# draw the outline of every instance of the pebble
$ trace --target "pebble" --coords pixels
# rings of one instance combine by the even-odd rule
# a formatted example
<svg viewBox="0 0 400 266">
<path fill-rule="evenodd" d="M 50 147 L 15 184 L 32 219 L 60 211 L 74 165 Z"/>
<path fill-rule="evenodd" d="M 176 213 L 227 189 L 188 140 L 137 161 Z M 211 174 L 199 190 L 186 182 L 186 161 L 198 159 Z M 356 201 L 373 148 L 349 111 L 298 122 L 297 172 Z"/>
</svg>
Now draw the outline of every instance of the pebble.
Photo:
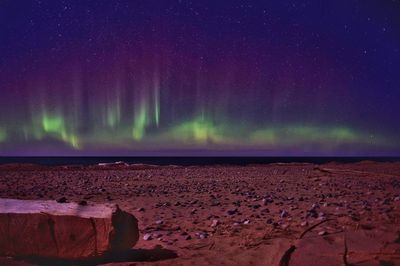
<svg viewBox="0 0 400 266">
<path fill-rule="evenodd" d="M 303 221 L 300 225 L 303 227 L 307 226 L 308 224 L 308 222 L 307 221 Z"/>
<path fill-rule="evenodd" d="M 213 200 L 211 203 L 211 206 L 219 206 L 220 204 L 221 203 L 217 200 Z"/>
<path fill-rule="evenodd" d="M 266 208 L 262 210 L 261 211 L 262 214 L 269 213 L 270 213 L 270 210 L 267 208 Z"/>
<path fill-rule="evenodd" d="M 152 235 L 150 233 L 147 233 L 143 236 L 143 240 L 147 241 L 152 239 Z"/>
<path fill-rule="evenodd" d="M 269 203 L 273 203 L 273 200 L 270 198 L 265 198 L 263 199 L 262 200 L 262 204 L 265 206 L 269 204 Z"/>
<path fill-rule="evenodd" d="M 219 225 L 219 220 L 215 219 L 212 221 L 211 227 L 217 227 L 215 226 Z"/>
<path fill-rule="evenodd" d="M 161 238 L 163 235 L 160 233 L 153 233 L 151 237 L 153 240 L 153 238 L 156 239 Z"/>
<path fill-rule="evenodd" d="M 231 209 L 233 210 L 228 210 L 227 213 L 229 215 L 233 215 L 237 213 L 237 209 Z"/>
<path fill-rule="evenodd" d="M 307 217 L 317 218 L 318 216 L 318 214 L 315 209 L 310 209 L 312 210 L 307 211 Z"/>
<path fill-rule="evenodd" d="M 66 197 L 62 197 L 58 199 L 57 198 L 56 202 L 61 203 L 66 203 L 67 202 L 67 198 Z"/>
<path fill-rule="evenodd" d="M 198 232 L 195 234 L 199 239 L 203 239 L 207 238 L 208 234 L 205 232 Z"/>
</svg>

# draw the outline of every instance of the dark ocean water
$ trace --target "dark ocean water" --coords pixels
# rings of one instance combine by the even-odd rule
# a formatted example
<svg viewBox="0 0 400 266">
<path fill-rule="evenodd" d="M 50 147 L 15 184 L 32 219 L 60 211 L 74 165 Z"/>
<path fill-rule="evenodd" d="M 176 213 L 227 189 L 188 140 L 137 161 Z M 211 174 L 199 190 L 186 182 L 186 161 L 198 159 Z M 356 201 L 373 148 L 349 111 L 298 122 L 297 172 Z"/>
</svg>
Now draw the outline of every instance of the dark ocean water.
<svg viewBox="0 0 400 266">
<path fill-rule="evenodd" d="M 349 163 L 363 161 L 367 160 L 371 161 L 388 162 L 400 162 L 400 157 L 0 157 L 0 164 L 17 163 L 25 163 L 45 165 L 94 165 L 100 163 L 109 163 L 121 161 L 131 164 L 142 164 L 165 165 L 222 165 L 238 165 L 257 164 L 280 163 L 291 163 L 295 162 L 306 163 L 314 163 L 319 164 L 331 162 Z"/>
</svg>

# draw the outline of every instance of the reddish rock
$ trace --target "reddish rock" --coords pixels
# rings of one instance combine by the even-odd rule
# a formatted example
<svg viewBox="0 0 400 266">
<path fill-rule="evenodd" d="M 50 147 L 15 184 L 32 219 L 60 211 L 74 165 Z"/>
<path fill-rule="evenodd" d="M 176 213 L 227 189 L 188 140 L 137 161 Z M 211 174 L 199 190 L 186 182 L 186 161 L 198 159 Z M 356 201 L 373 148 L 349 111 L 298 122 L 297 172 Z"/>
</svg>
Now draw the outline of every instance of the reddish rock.
<svg viewBox="0 0 400 266">
<path fill-rule="evenodd" d="M 110 251 L 118 251 L 130 249 L 138 241 L 139 235 L 137 220 L 134 216 L 119 209 L 117 205 L 107 204 L 100 204 L 83 206 L 76 203 L 58 203 L 54 201 L 43 201 L 0 199 L 0 255 L 7 256 L 33 256 L 68 259 L 85 259 L 100 256 Z"/>
</svg>

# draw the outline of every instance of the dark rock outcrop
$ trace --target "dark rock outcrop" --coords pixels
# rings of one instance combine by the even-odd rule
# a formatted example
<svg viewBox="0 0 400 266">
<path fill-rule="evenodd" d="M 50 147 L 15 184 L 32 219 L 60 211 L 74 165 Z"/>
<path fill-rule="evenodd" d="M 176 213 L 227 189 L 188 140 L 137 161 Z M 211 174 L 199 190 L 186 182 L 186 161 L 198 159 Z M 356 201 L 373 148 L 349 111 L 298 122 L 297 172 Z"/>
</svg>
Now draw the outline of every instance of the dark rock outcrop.
<svg viewBox="0 0 400 266">
<path fill-rule="evenodd" d="M 71 259 L 87 259 L 101 256 L 109 252 L 127 250 L 134 246 L 138 240 L 139 236 L 138 224 L 136 218 L 132 215 L 119 209 L 117 205 L 108 204 L 82 205 L 75 203 L 58 203 L 54 201 L 43 201 L 0 199 L 0 255 L 7 256 L 34 256 L 50 258 Z"/>
</svg>

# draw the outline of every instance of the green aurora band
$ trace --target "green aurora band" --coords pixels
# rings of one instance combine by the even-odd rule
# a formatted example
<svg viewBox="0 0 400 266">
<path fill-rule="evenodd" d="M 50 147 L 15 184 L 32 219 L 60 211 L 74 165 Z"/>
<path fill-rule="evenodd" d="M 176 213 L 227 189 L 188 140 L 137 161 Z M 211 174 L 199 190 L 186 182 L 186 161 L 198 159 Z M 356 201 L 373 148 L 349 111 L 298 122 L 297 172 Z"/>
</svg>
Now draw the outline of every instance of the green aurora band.
<svg viewBox="0 0 400 266">
<path fill-rule="evenodd" d="M 37 140 L 42 140 L 46 138 L 52 138 L 63 142 L 67 144 L 71 147 L 75 149 L 80 149 L 79 138 L 74 130 L 67 127 L 67 123 L 62 115 L 51 115 L 47 113 L 43 113 L 39 118 L 34 120 L 32 124 L 31 131 L 25 127 L 22 129 L 26 142 L 32 139 Z"/>
<path fill-rule="evenodd" d="M 1 1 L 2 26 L 0 44 L 0 156 L 355 156 L 359 157 L 400 156 L 400 124 L 396 119 L 400 114 L 400 74 L 400 1 L 224 1 L 96 1 Z"/>
<path fill-rule="evenodd" d="M 152 110 L 144 100 L 135 112 L 132 127 L 122 124 L 118 104 L 115 108 L 107 109 L 104 119 L 105 123 L 96 126 L 96 131 L 91 131 L 79 134 L 77 128 L 71 120 L 59 114 L 52 114 L 44 112 L 34 118 L 30 126 L 26 126 L 10 132 L 5 128 L 0 128 L 0 144 L 5 143 L 8 135 L 23 135 L 26 142 L 35 140 L 40 142 L 50 138 L 63 143 L 72 150 L 83 150 L 88 147 L 97 147 L 98 149 L 116 147 L 123 148 L 128 150 L 167 149 L 178 147 L 182 149 L 231 149 L 231 147 L 239 148 L 262 149 L 291 148 L 306 149 L 314 147 L 327 150 L 333 150 L 337 147 L 345 145 L 355 145 L 382 146 L 389 145 L 386 138 L 344 126 L 323 126 L 296 123 L 283 125 L 265 126 L 247 124 L 240 126 L 236 123 L 227 121 L 218 123 L 202 114 L 194 116 L 192 119 L 186 120 L 166 126 L 160 127 L 161 123 L 159 109 L 155 103 Z"/>
<path fill-rule="evenodd" d="M 150 82 L 139 82 L 134 89 L 122 86 L 119 82 L 97 94 L 94 89 L 88 90 L 88 94 L 81 94 L 84 90 L 78 86 L 74 87 L 69 94 L 58 94 L 57 90 L 43 89 L 34 90 L 36 97 L 32 97 L 27 107 L 28 118 L 19 119 L 17 124 L 7 120 L 0 126 L 0 152 L 15 147 L 31 147 L 35 150 L 45 149 L 51 150 L 52 154 L 64 151 L 75 151 L 79 153 L 87 151 L 102 151 L 106 153 L 110 150 L 132 152 L 174 150 L 222 150 L 233 151 L 242 150 L 293 151 L 301 153 L 305 151 L 328 153 L 338 151 L 361 151 L 369 149 L 377 150 L 398 145 L 392 138 L 374 130 L 344 123 L 331 124 L 323 122 L 310 122 L 305 119 L 275 119 L 274 123 L 270 122 L 274 117 L 259 117 L 255 120 L 246 119 L 252 115 L 236 113 L 229 109 L 229 104 L 221 101 L 214 105 L 208 102 L 205 95 L 191 96 L 187 103 L 183 97 L 178 100 L 165 92 L 161 93 L 161 81 L 156 71 Z"/>
<path fill-rule="evenodd" d="M 6 131 L 2 128 L 0 128 L 0 143 L 6 141 L 7 137 Z"/>
</svg>

